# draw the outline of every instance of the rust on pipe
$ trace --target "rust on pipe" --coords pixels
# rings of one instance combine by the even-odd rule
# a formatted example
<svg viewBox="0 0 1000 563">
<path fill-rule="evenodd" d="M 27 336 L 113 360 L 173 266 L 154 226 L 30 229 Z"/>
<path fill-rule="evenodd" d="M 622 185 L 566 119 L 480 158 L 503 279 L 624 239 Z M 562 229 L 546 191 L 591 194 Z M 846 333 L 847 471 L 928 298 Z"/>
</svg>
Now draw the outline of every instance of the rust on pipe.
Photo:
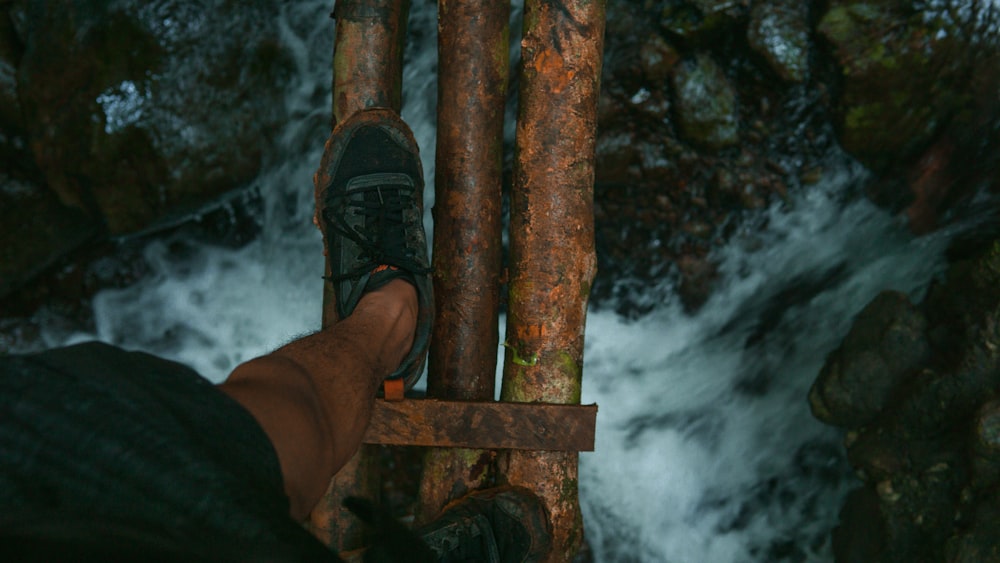
<svg viewBox="0 0 1000 563">
<path fill-rule="evenodd" d="M 587 405 L 504 403 L 477 401 L 444 401 L 432 399 L 395 401 L 376 401 L 371 422 L 364 437 L 364 442 L 384 445 L 433 446 L 445 448 L 514 449 L 564 451 L 593 451 L 597 405 Z M 458 454 L 455 458 L 468 459 L 467 454 Z"/>
<path fill-rule="evenodd" d="M 586 313 L 591 283 L 596 272 L 594 246 L 593 197 L 596 114 L 602 58 L 605 8 L 603 0 L 526 0 L 525 5 L 514 180 L 511 204 L 510 267 L 506 355 L 501 397 L 505 401 L 528 402 L 579 403 Z M 582 543 L 582 527 L 578 500 L 577 453 L 509 451 L 499 462 L 506 481 L 534 488 L 546 503 L 553 528 L 553 548 L 548 561 L 571 561 Z"/>
<path fill-rule="evenodd" d="M 337 0 L 333 15 L 336 20 L 336 34 L 333 57 L 333 94 L 332 109 L 334 125 L 358 111 L 371 107 L 386 107 L 400 111 L 401 98 L 402 61 L 409 4 L 408 0 Z M 345 496 L 354 495 L 377 499 L 379 488 L 375 446 L 362 446 L 352 459 L 334 476 L 325 495 L 311 513 L 308 526 L 317 537 L 336 550 L 342 551 L 360 548 L 363 542 L 362 522 L 341 507 Z M 328 327 L 337 322 L 335 294 L 332 284 L 324 283 L 322 327 Z M 326 276 L 330 276 L 330 266 L 328 258 L 325 267 Z"/>
<path fill-rule="evenodd" d="M 409 4 L 409 0 L 337 0 L 333 15 L 336 21 L 336 36 L 333 60 L 333 105 L 334 125 L 352 114 L 365 108 L 374 107 L 391 108 L 399 112 L 401 107 L 402 64 Z"/>
<path fill-rule="evenodd" d="M 509 5 L 507 0 L 478 1 L 460 0 L 440 0 L 438 6 L 439 28 L 439 70 L 434 223 L 434 290 L 441 303 L 438 307 L 430 359 L 428 393 L 440 399 L 492 400 L 498 340 L 497 320 L 499 305 L 502 240 L 501 209 L 503 126 L 508 69 Z"/>
<path fill-rule="evenodd" d="M 438 308 L 429 359 L 428 394 L 441 399 L 490 400 L 494 398 L 502 244 L 501 199 L 504 109 L 508 79 L 509 53 L 509 0 L 440 0 L 438 4 L 438 51 L 439 59 L 434 252 L 434 287 Z M 425 456 L 416 523 L 426 522 L 455 497 L 487 485 L 492 479 L 493 452 L 471 449 L 429 450 Z"/>
</svg>

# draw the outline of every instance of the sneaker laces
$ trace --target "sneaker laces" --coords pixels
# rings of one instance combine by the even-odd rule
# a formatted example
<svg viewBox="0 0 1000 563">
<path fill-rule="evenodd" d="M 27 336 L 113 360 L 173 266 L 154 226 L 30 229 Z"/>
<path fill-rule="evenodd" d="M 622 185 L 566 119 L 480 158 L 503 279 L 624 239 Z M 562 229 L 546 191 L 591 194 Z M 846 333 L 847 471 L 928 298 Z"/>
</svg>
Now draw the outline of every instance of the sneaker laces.
<svg viewBox="0 0 1000 563">
<path fill-rule="evenodd" d="M 362 251 L 361 258 L 365 261 L 357 269 L 327 278 L 332 282 L 353 279 L 365 274 L 382 265 L 393 266 L 415 275 L 429 274 L 431 269 L 420 266 L 417 262 L 411 246 L 407 244 L 404 212 L 416 191 L 414 187 L 403 184 L 380 184 L 369 186 L 358 187 L 349 194 L 335 194 L 329 208 L 323 214 L 332 228 L 341 235 L 355 242 Z M 350 226 L 345 219 L 351 208 L 363 217 L 362 225 Z M 330 208 L 342 208 L 348 211 L 344 213 L 333 213 Z"/>
</svg>

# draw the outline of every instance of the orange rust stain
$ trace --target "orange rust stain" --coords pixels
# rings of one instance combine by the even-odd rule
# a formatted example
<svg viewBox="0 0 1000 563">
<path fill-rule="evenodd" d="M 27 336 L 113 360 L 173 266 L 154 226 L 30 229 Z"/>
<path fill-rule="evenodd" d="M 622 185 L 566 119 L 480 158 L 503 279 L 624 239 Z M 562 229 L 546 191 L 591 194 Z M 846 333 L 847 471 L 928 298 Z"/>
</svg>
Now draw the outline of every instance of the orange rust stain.
<svg viewBox="0 0 1000 563">
<path fill-rule="evenodd" d="M 572 69 L 566 69 L 565 61 L 559 52 L 551 47 L 547 47 L 536 56 L 533 62 L 534 70 L 548 82 L 551 91 L 556 94 L 561 93 L 576 75 L 576 71 Z"/>
<path fill-rule="evenodd" d="M 566 294 L 566 287 L 562 284 L 555 284 L 549 291 L 549 302 L 553 304 L 558 307 L 562 304 Z"/>
<path fill-rule="evenodd" d="M 515 327 L 518 339 L 524 341 L 544 339 L 547 332 L 545 325 L 524 325 Z"/>
</svg>

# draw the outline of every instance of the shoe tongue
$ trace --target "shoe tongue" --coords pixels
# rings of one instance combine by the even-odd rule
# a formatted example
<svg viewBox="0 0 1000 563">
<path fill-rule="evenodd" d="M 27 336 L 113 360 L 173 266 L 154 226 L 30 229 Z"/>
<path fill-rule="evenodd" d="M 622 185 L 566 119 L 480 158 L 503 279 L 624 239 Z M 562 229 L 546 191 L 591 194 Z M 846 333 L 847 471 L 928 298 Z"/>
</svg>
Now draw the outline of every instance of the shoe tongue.
<svg viewBox="0 0 1000 563">
<path fill-rule="evenodd" d="M 405 248 L 405 232 L 403 226 L 403 210 L 400 204 L 400 190 L 407 186 L 384 184 L 369 192 L 366 197 L 373 202 L 377 202 L 382 206 L 377 218 L 378 239 L 382 248 L 390 255 L 402 255 Z"/>
<path fill-rule="evenodd" d="M 399 205 L 400 195 L 400 191 L 409 187 L 404 184 L 387 182 L 378 184 L 369 188 L 365 195 L 366 201 L 370 203 L 378 203 L 384 208 L 396 213 L 400 213 L 402 207 Z"/>
</svg>

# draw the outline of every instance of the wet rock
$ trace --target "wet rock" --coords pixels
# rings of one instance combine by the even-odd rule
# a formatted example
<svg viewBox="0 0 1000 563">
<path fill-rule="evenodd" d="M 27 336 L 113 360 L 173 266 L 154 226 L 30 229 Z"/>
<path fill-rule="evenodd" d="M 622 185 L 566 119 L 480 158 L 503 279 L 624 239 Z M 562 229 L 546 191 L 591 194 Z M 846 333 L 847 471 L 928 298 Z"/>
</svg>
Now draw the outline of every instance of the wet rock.
<svg viewBox="0 0 1000 563">
<path fill-rule="evenodd" d="M 686 311 L 693 312 L 700 308 L 709 299 L 718 274 L 717 266 L 704 256 L 700 256 L 693 254 L 688 254 L 681 257 L 677 263 L 681 277 L 681 281 L 678 287 L 678 295 Z"/>
<path fill-rule="evenodd" d="M 731 10 L 737 6 L 744 6 L 747 4 L 746 0 L 689 0 L 689 3 L 694 5 L 704 14 L 712 14 L 724 12 Z"/>
<path fill-rule="evenodd" d="M 660 23 L 665 30 L 686 40 L 698 43 L 706 43 L 713 37 L 734 27 L 744 13 L 748 4 L 747 0 L 692 0 L 688 2 L 675 1 L 667 2 L 661 12 Z"/>
<path fill-rule="evenodd" d="M 20 123 L 20 104 L 17 98 L 16 83 L 16 69 L 20 60 L 21 48 L 9 16 L 9 9 L 0 8 L 0 130 L 8 131 L 11 126 Z"/>
<path fill-rule="evenodd" d="M 630 105 L 646 117 L 658 120 L 667 120 L 671 105 L 663 89 L 657 89 L 651 90 L 641 86 L 629 100 Z"/>
<path fill-rule="evenodd" d="M 945 556 L 948 563 L 1000 563 L 1000 543 L 997 536 L 1000 529 L 1000 496 L 994 491 L 989 493 L 977 503 L 970 528 L 967 532 L 956 536 L 950 539 L 946 546 Z"/>
<path fill-rule="evenodd" d="M 25 26 L 25 49 L 18 72 L 18 89 L 35 158 L 47 182 L 64 203 L 84 210 L 115 234 L 137 230 L 167 214 L 194 207 L 223 192 L 239 187 L 257 175 L 269 134 L 283 118 L 281 74 L 290 66 L 277 41 L 276 3 L 266 0 L 247 2 L 219 0 L 206 6 L 175 0 L 152 3 L 122 0 L 113 2 L 90 0 L 70 3 L 27 3 Z"/>
<path fill-rule="evenodd" d="M 986 490 L 994 488 L 1000 481 L 1000 401 L 995 400 L 987 403 L 980 408 L 975 417 L 975 441 L 973 445 L 972 469 L 973 473 L 973 486 L 978 490 Z"/>
<path fill-rule="evenodd" d="M 98 226 L 81 211 L 60 204 L 55 195 L 44 188 L 9 176 L 0 171 L 0 224 L 3 228 L 0 238 L 0 298 L 51 265 L 60 257 L 77 248 L 98 232 Z"/>
<path fill-rule="evenodd" d="M 849 459 L 865 485 L 863 491 L 849 497 L 833 540 L 836 562 L 861 561 L 997 561 L 1000 538 L 1000 511 L 996 497 L 1000 480 L 1000 294 L 1000 240 L 978 254 L 953 265 L 945 278 L 918 307 L 910 305 L 904 297 L 883 293 L 859 315 L 843 345 L 828 360 L 809 397 L 817 417 L 850 429 L 845 439 Z M 878 377 L 857 377 L 879 401 L 838 383 L 833 375 L 843 364 L 870 365 L 875 348 L 880 372 L 896 382 L 890 392 L 883 395 Z M 881 521 L 884 531 L 880 539 L 873 538 L 868 527 Z M 860 340 L 871 340 L 872 345 L 861 345 Z"/>
<path fill-rule="evenodd" d="M 975 255 L 956 262 L 946 273 L 944 283 L 934 285 L 928 294 L 925 305 L 928 318 L 935 328 L 934 332 L 936 348 L 948 350 L 945 357 L 950 365 L 955 365 L 961 360 L 957 352 L 965 348 L 970 338 L 987 325 L 984 316 L 1000 307 L 1000 292 L 996 291 L 1000 284 L 1000 241 L 995 240 L 991 243 L 983 245 Z"/>
<path fill-rule="evenodd" d="M 809 396 L 814 415 L 825 422 L 843 427 L 854 428 L 867 424 L 884 408 L 891 395 L 912 371 L 926 360 L 930 350 L 925 334 L 927 327 L 926 319 L 909 301 L 905 295 L 897 292 L 883 292 L 861 311 L 841 346 L 829 356 Z"/>
<path fill-rule="evenodd" d="M 634 135 L 624 131 L 600 136 L 595 147 L 596 162 L 595 171 L 596 181 L 600 183 L 616 183 L 630 177 L 638 179 L 639 175 L 638 163 L 640 156 L 639 150 L 641 147 L 635 141 Z"/>
<path fill-rule="evenodd" d="M 756 3 L 751 11 L 747 34 L 747 38 L 751 47 L 766 60 L 771 69 L 786 82 L 803 82 L 808 75 L 808 62 L 810 43 L 809 36 L 810 32 L 806 20 L 806 4 L 793 0 L 778 0 L 780 1 Z"/>
<path fill-rule="evenodd" d="M 737 193 L 741 206 L 747 209 L 762 209 L 767 203 L 766 192 L 753 183 L 747 182 L 739 189 Z"/>
<path fill-rule="evenodd" d="M 871 488 L 861 487 L 849 493 L 840 514 L 840 524 L 834 530 L 832 536 L 832 544 L 835 560 L 839 563 L 869 563 L 877 560 L 885 545 L 885 523 L 880 513 L 877 494 Z"/>
<path fill-rule="evenodd" d="M 677 50 L 658 34 L 653 34 L 641 45 L 639 53 L 641 66 L 646 79 L 655 84 L 662 83 L 666 81 L 671 70 L 680 61 L 681 57 Z"/>
<path fill-rule="evenodd" d="M 700 53 L 692 59 L 679 64 L 675 69 L 672 76 L 677 109 L 676 118 L 684 137 L 694 143 L 712 149 L 719 149 L 734 145 L 739 141 L 737 105 L 736 93 L 722 70 L 708 54 Z"/>
<path fill-rule="evenodd" d="M 1000 401 L 993 401 L 985 404 L 980 410 L 976 417 L 975 426 L 977 451 L 984 456 L 990 458 L 1000 459 Z"/>
<path fill-rule="evenodd" d="M 959 4 L 953 1 L 923 5 L 921 10 L 905 13 L 889 12 L 897 20 L 891 33 L 899 38 L 888 42 L 889 55 L 881 54 L 894 68 L 877 73 L 870 71 L 846 74 L 843 100 L 854 97 L 858 110 L 842 105 L 841 111 L 853 111 L 860 117 L 874 107 L 873 117 L 882 112 L 892 123 L 882 135 L 912 135 L 913 143 L 889 141 L 882 157 L 861 157 L 882 175 L 867 191 L 874 201 L 895 211 L 904 211 L 913 231 L 921 235 L 939 227 L 940 219 L 969 204 L 984 188 L 1000 194 L 995 149 L 1000 138 L 1000 99 L 996 94 L 1000 86 L 1000 11 L 986 3 Z M 856 75 L 873 82 L 869 85 L 873 92 L 878 90 L 877 79 L 890 95 L 858 94 L 859 88 L 849 83 Z M 921 121 L 926 130 L 921 130 L 909 120 Z"/>
<path fill-rule="evenodd" d="M 792 89 L 774 78 L 762 58 L 747 49 L 743 27 L 749 13 L 746 2 L 690 3 L 677 0 L 658 4 L 609 3 L 602 92 L 599 98 L 595 206 L 598 275 L 590 295 L 595 306 L 611 304 L 625 316 L 640 315 L 669 300 L 679 300 L 686 310 L 693 312 L 710 296 L 717 276 L 710 252 L 738 231 L 747 209 L 759 209 L 799 187 L 803 166 L 814 170 L 834 139 L 831 128 L 820 116 L 820 96 L 805 104 Z M 658 9 L 672 17 L 685 13 L 700 27 L 711 14 L 725 27 L 681 37 L 656 18 Z M 755 99 L 755 104 L 737 108 L 737 99 Z M 693 139 L 690 133 L 707 138 L 704 142 Z"/>
<path fill-rule="evenodd" d="M 841 119 L 841 140 L 845 148 L 878 172 L 915 157 L 940 132 L 950 119 L 969 100 L 962 86 L 970 71 L 968 38 L 972 23 L 953 19 L 947 7 L 906 11 L 903 6 L 885 2 L 841 0 L 830 3 L 817 28 L 833 47 L 834 55 L 843 75 L 843 90 L 838 103 Z"/>
<path fill-rule="evenodd" d="M 670 146 L 666 143 L 639 143 L 638 147 L 638 161 L 643 180 L 662 185 L 675 179 L 678 173 L 678 167 L 675 155 L 670 152 Z"/>
<path fill-rule="evenodd" d="M 0 5 L 0 159 L 7 174 L 16 174 L 22 177 L 26 175 L 22 163 L 31 162 L 21 105 L 17 92 L 16 72 L 23 50 L 11 18 L 11 5 Z"/>
</svg>

